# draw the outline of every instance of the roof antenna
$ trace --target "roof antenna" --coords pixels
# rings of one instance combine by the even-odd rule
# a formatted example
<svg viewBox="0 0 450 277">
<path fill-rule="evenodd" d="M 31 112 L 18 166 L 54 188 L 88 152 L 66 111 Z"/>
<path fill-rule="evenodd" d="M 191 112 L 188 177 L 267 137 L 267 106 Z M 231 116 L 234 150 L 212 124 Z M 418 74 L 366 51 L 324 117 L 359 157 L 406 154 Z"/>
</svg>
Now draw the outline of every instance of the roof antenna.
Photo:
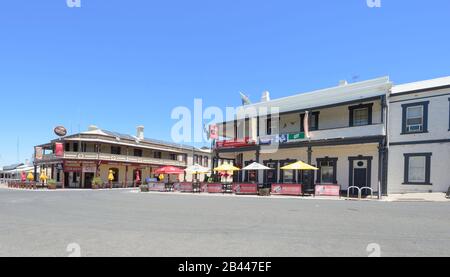
<svg viewBox="0 0 450 277">
<path fill-rule="evenodd" d="M 245 94 L 241 92 L 240 91 L 241 101 L 242 99 L 242 104 L 243 106 L 252 104 L 248 96 Z"/>
</svg>

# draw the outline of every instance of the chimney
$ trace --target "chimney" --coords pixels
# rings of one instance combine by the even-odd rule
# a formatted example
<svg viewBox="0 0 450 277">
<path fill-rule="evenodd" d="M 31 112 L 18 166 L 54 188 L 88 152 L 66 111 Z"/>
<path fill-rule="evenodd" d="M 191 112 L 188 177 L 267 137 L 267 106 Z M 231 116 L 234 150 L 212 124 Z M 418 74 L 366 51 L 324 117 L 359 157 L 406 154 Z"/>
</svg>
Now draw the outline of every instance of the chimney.
<svg viewBox="0 0 450 277">
<path fill-rule="evenodd" d="M 88 128 L 88 131 L 95 131 L 99 129 L 98 127 L 94 125 L 90 125 Z"/>
<path fill-rule="evenodd" d="M 261 102 L 266 102 L 270 101 L 270 95 L 269 91 L 264 91 L 262 95 Z"/>
<path fill-rule="evenodd" d="M 140 125 L 142 126 L 138 126 L 137 129 L 137 133 L 136 137 L 140 140 L 144 140 L 144 126 Z"/>
<path fill-rule="evenodd" d="M 340 80 L 339 82 L 339 86 L 344 86 L 348 84 L 349 83 L 345 80 Z"/>
</svg>

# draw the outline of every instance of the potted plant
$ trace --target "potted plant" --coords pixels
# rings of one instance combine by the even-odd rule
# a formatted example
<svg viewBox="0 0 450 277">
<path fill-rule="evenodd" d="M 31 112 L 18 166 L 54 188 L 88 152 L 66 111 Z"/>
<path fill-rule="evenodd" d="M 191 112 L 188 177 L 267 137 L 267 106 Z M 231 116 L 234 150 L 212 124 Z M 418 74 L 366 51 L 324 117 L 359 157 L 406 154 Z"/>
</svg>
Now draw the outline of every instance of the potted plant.
<svg viewBox="0 0 450 277">
<path fill-rule="evenodd" d="M 103 184 L 103 180 L 99 177 L 95 177 L 92 182 L 92 189 L 97 189 L 101 188 Z"/>
<path fill-rule="evenodd" d="M 57 186 L 57 182 L 55 180 L 51 179 L 50 178 L 47 182 L 47 188 L 50 190 L 56 190 Z"/>
</svg>

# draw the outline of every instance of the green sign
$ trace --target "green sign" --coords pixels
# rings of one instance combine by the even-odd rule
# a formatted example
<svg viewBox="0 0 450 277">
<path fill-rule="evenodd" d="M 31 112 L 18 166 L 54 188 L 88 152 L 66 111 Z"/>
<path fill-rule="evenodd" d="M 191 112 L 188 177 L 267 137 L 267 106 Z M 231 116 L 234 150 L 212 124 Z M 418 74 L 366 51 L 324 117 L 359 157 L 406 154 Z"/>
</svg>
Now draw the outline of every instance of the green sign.
<svg viewBox="0 0 450 277">
<path fill-rule="evenodd" d="M 303 132 L 301 133 L 294 134 L 290 134 L 289 133 L 288 138 L 289 141 L 294 140 L 301 140 L 305 139 L 305 133 Z"/>
</svg>

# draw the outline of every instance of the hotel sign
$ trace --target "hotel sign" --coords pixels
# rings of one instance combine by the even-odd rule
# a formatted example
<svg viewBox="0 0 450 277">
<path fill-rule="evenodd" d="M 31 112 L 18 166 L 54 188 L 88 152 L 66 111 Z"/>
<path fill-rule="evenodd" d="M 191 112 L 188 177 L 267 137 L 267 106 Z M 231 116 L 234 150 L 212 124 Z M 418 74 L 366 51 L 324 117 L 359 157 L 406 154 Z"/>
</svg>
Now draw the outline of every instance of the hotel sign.
<svg viewBox="0 0 450 277">
<path fill-rule="evenodd" d="M 219 148 L 235 148 L 244 147 L 248 146 L 255 145 L 255 142 L 251 141 L 249 137 L 247 137 L 243 139 L 231 140 L 219 141 L 216 143 L 216 147 Z"/>
<path fill-rule="evenodd" d="M 64 172 L 82 172 L 82 164 L 81 162 L 73 161 L 64 161 Z"/>
</svg>

